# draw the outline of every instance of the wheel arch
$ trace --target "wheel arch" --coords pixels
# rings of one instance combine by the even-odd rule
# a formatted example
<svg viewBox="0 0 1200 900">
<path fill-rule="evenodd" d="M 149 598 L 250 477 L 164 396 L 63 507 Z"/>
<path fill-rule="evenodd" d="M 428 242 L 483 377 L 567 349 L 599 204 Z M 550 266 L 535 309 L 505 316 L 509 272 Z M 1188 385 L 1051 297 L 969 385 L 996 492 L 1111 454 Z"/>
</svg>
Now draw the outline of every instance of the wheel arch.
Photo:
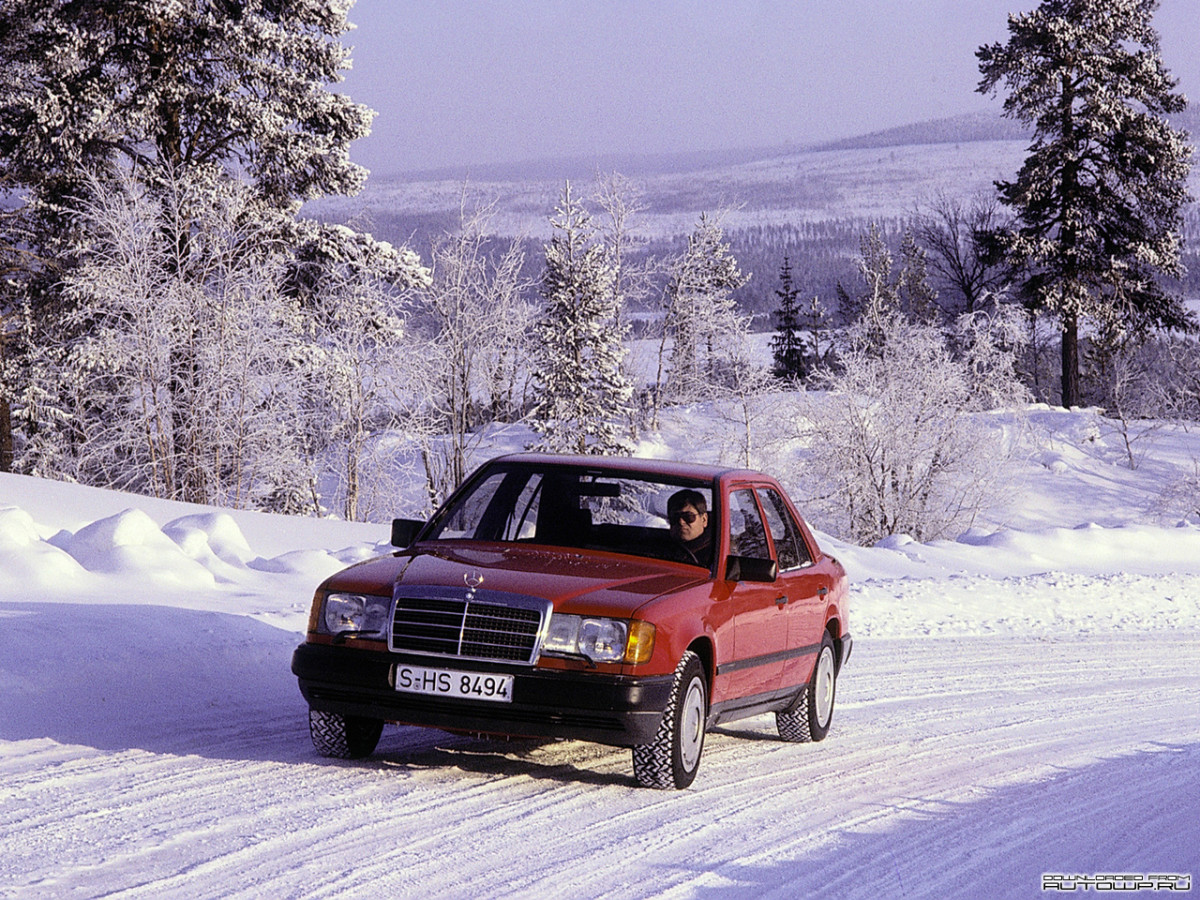
<svg viewBox="0 0 1200 900">
<path fill-rule="evenodd" d="M 842 624 L 836 612 L 831 609 L 825 628 L 833 642 L 835 655 L 836 671 L 839 672 L 845 660 L 846 650 L 843 634 Z"/>
<path fill-rule="evenodd" d="M 712 700 L 712 692 L 715 679 L 715 650 L 711 638 L 706 635 L 695 637 L 685 649 L 696 654 L 700 661 L 707 684 L 708 704 L 711 708 Z"/>
</svg>

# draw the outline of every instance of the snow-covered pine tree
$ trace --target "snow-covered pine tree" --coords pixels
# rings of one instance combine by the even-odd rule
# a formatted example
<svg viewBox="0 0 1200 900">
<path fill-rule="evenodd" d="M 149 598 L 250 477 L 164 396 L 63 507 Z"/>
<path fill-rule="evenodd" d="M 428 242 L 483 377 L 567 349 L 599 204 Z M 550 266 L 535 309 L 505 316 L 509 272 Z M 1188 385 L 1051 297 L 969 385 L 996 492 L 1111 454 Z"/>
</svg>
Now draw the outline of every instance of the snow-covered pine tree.
<svg viewBox="0 0 1200 900">
<path fill-rule="evenodd" d="M 66 0 L 6 0 L 0 7 L 0 142 L 0 174 L 22 202 L 18 210 L 31 261 L 23 296 L 4 299 L 0 307 L 10 309 L 27 300 L 37 330 L 61 326 L 69 312 L 63 275 L 91 244 L 79 206 L 91 202 L 93 187 L 118 190 L 130 171 L 149 190 L 165 196 L 176 182 L 216 177 L 247 182 L 253 188 L 242 215 L 283 235 L 294 231 L 297 201 L 327 193 L 354 193 L 362 184 L 366 171 L 349 161 L 348 144 L 369 132 L 371 111 L 326 88 L 340 80 L 349 56 L 337 38 L 348 29 L 344 0 L 227 3 L 220 0 L 168 3 L 151 0 L 83 3 Z M 182 397 L 199 395 L 194 340 L 181 343 L 167 388 Z M 180 417 L 170 432 L 185 436 L 192 426 Z M 177 209 L 184 224 L 205 212 Z M 183 495 L 201 500 L 202 485 L 192 484 Z M 184 242 L 194 239 L 190 228 L 172 229 Z M 187 416 L 186 405 L 176 401 L 174 415 Z M 18 396 L 24 387 L 7 385 Z"/>
<path fill-rule="evenodd" d="M 1023 267 L 1027 300 L 1058 318 L 1061 334 L 1062 405 L 1069 407 L 1080 403 L 1079 329 L 1084 320 L 1137 332 L 1152 327 L 1194 327 L 1195 319 L 1159 282 L 1158 275 L 1180 275 L 1181 208 L 1189 199 L 1186 188 L 1191 150 L 1184 132 L 1170 126 L 1167 117 L 1184 109 L 1187 103 L 1161 60 L 1159 36 L 1150 22 L 1159 0 L 1045 0 L 1032 12 L 1009 15 L 1009 41 L 979 47 L 980 92 L 989 94 L 1006 85 L 1005 115 L 1035 128 L 1031 149 L 1015 180 L 998 182 L 999 196 L 1017 217 L 1013 227 L 998 234 L 999 245 L 1013 262 Z"/>
<path fill-rule="evenodd" d="M 119 0 L 102 4 L 52 0 L 7 0 L 0 9 L 0 62 L 21 74 L 4 80 L 5 94 L 0 105 L 0 160 L 18 184 L 51 204 L 64 196 L 81 197 L 90 173 L 101 176 L 119 163 L 134 166 L 151 182 L 154 170 L 173 172 L 212 164 L 237 166 L 271 205 L 281 209 L 296 199 L 358 190 L 366 172 L 348 159 L 349 142 L 368 133 L 372 112 L 325 87 L 341 80 L 349 53 L 336 39 L 348 30 L 346 1 L 340 0 L 229 3 L 218 0 L 166 3 L 155 0 Z"/>
<path fill-rule="evenodd" d="M 614 275 L 602 244 L 597 241 L 591 217 L 572 193 L 569 181 L 565 186 L 551 223 L 555 233 L 545 248 L 545 266 L 540 290 L 547 304 L 534 329 L 538 338 L 534 353 L 534 385 L 538 398 L 531 426 L 541 437 L 533 447 L 541 450 L 595 454 L 630 452 L 626 431 L 633 389 L 623 370 L 626 334 L 615 305 L 611 281 Z"/>
<path fill-rule="evenodd" d="M 785 255 L 780 272 L 780 287 L 774 291 L 780 302 L 775 312 L 776 332 L 771 343 L 774 366 L 774 373 L 777 377 L 799 382 L 806 374 L 806 346 L 801 332 L 800 311 L 798 300 L 799 290 L 794 287 L 790 259 Z"/>
<path fill-rule="evenodd" d="M 732 293 L 749 279 L 742 273 L 718 222 L 703 213 L 688 240 L 686 251 L 672 264 L 667 291 L 667 308 L 663 340 L 660 346 L 660 374 L 667 341 L 672 341 L 663 393 L 673 402 L 690 402 L 704 398 L 723 378 L 728 360 L 737 353 L 748 322 L 739 313 Z"/>
</svg>

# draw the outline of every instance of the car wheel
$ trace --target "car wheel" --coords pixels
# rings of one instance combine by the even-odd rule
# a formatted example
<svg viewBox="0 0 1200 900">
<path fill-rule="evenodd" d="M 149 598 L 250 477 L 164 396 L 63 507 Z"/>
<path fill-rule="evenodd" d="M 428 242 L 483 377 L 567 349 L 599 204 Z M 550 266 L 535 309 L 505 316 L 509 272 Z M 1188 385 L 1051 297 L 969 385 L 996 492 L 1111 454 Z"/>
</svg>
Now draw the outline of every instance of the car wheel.
<svg viewBox="0 0 1200 900">
<path fill-rule="evenodd" d="M 641 786 L 661 789 L 686 788 L 693 782 L 698 768 L 703 747 L 707 715 L 707 684 L 699 658 L 694 652 L 686 651 L 676 669 L 673 688 L 659 728 L 653 742 L 633 747 L 633 766 L 636 779 Z"/>
<path fill-rule="evenodd" d="M 310 735 L 315 748 L 322 756 L 344 759 L 356 759 L 368 756 L 374 751 L 381 735 L 383 724 L 382 720 L 344 715 L 336 713 L 310 709 L 309 714 Z"/>
<path fill-rule="evenodd" d="M 798 699 L 790 709 L 776 713 L 777 727 L 782 740 L 797 742 L 822 741 L 828 733 L 832 718 L 836 688 L 836 662 L 832 639 L 827 631 L 823 638 L 810 681 L 802 690 Z"/>
</svg>

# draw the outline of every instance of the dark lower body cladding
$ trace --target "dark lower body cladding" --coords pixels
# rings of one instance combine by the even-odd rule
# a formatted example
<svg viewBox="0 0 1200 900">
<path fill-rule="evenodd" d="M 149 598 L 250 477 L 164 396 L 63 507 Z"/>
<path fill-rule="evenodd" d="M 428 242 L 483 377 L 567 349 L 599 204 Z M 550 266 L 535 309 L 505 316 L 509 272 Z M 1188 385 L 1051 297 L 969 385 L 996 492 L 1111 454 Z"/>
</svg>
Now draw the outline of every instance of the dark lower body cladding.
<svg viewBox="0 0 1200 900">
<path fill-rule="evenodd" d="M 640 678 L 595 673 L 500 666 L 483 662 L 422 658 L 329 645 L 301 644 L 293 653 L 292 671 L 298 678 L 301 692 L 313 709 L 404 724 L 434 727 L 454 731 L 515 736 L 576 739 L 619 746 L 634 746 L 654 740 L 672 689 L 672 675 Z M 495 672 L 514 675 L 512 702 L 478 701 L 399 692 L 394 689 L 395 667 L 398 663 L 479 673 Z"/>
</svg>

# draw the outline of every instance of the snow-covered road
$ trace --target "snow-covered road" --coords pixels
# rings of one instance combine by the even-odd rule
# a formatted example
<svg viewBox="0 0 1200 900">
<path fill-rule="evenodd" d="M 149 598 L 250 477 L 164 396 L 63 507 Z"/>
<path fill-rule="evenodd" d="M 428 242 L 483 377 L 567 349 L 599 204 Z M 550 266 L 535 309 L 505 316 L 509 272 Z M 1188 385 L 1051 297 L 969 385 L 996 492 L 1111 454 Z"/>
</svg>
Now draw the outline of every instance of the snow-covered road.
<svg viewBox="0 0 1200 900">
<path fill-rule="evenodd" d="M 1149 631 L 1042 638 L 1003 636 L 876 638 L 860 640 L 840 683 L 835 729 L 821 745 L 779 743 L 767 716 L 710 733 L 699 778 L 691 791 L 658 793 L 634 786 L 627 751 L 579 743 L 499 743 L 407 728 L 389 728 L 375 757 L 352 764 L 316 758 L 305 733 L 304 704 L 286 667 L 295 636 L 239 616 L 145 606 L 59 605 L 53 628 L 70 646 L 37 650 L 47 608 L 9 604 L 3 609 L 8 647 L 24 648 L 28 684 L 5 693 L 0 737 L 0 896 L 15 898 L 118 897 L 797 897 L 825 889 L 837 897 L 1040 896 L 1042 873 L 1200 873 L 1200 702 L 1200 634 Z M 215 652 L 199 654 L 171 643 L 200 640 Z M 992 598 L 1003 603 L 1004 582 L 996 582 Z"/>
</svg>

